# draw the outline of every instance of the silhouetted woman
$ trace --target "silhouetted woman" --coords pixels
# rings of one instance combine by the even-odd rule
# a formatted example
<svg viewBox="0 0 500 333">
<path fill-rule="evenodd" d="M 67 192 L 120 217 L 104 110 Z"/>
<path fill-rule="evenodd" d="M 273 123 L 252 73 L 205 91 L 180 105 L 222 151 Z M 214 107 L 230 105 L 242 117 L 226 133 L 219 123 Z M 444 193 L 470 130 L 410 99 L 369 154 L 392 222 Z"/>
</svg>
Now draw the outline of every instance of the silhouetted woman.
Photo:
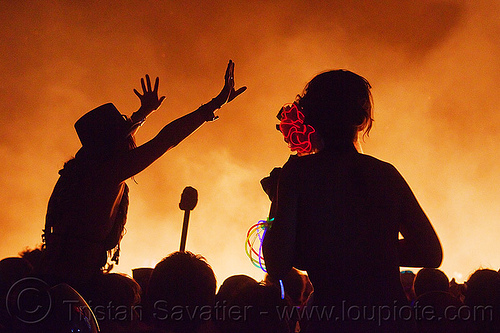
<svg viewBox="0 0 500 333">
<path fill-rule="evenodd" d="M 313 78 L 293 104 L 283 107 L 278 116 L 281 121 L 279 127 L 291 149 L 298 152 L 283 167 L 279 176 L 277 193 L 268 185 L 269 179 L 263 180 L 263 185 L 273 201 L 270 216 L 274 220 L 264 239 L 263 251 L 268 273 L 275 278 L 283 278 L 292 266 L 307 272 L 314 287 L 313 303 L 320 312 L 308 328 L 313 332 L 327 332 L 335 328 L 342 332 L 395 331 L 401 322 L 405 324 L 409 311 L 398 313 L 406 299 L 399 278 L 399 266 L 422 267 L 438 267 L 442 259 L 441 245 L 434 230 L 406 182 L 396 169 L 390 164 L 358 152 L 355 147 L 359 133 L 368 133 L 372 124 L 372 103 L 369 83 L 362 77 L 347 70 L 335 70 L 322 73 Z M 327 320 L 329 313 L 339 318 Z M 405 239 L 398 240 L 399 231 Z M 277 177 L 278 169 L 270 176 Z"/>
<path fill-rule="evenodd" d="M 204 123 L 216 119 L 214 112 L 243 92 L 247 87 L 234 90 L 234 63 L 230 60 L 225 75 L 225 84 L 218 96 L 194 111 L 169 123 L 151 140 L 137 147 L 134 138 L 134 133 L 150 113 L 160 106 L 165 97 L 158 97 L 158 77 L 152 89 L 150 78 L 146 74 L 146 82 L 141 78 L 143 94 L 134 89 L 141 102 L 141 108 L 129 118 L 120 114 L 113 104 L 109 103 L 101 106 L 87 113 L 76 122 L 75 128 L 82 144 L 74 159 L 69 160 L 60 171 L 60 177 L 49 200 L 44 233 L 45 245 L 43 262 L 40 272 L 50 280 L 56 282 L 64 281 L 78 285 L 89 281 L 106 265 L 109 255 L 116 262 L 121 238 L 126 220 L 128 204 L 128 188 L 125 181 L 145 169 L 168 150 L 174 147 Z"/>
</svg>

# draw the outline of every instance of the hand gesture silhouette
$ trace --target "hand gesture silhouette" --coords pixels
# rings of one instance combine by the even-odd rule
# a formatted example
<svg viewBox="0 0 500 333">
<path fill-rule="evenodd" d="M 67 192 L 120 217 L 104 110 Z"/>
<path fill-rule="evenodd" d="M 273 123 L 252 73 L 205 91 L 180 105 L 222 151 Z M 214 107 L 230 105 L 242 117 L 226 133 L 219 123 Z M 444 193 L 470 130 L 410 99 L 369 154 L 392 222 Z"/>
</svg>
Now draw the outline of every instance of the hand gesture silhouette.
<svg viewBox="0 0 500 333">
<path fill-rule="evenodd" d="M 133 91 L 139 98 L 141 102 L 141 106 L 138 112 L 142 119 L 145 119 L 150 113 L 159 108 L 165 98 L 165 96 L 158 97 L 158 91 L 159 79 L 157 76 L 155 82 L 153 90 L 151 86 L 151 81 L 149 75 L 146 74 L 146 84 L 143 77 L 141 79 L 141 83 L 143 94 L 140 94 L 135 88 Z"/>
<path fill-rule="evenodd" d="M 225 74 L 225 84 L 218 96 L 214 98 L 214 102 L 215 102 L 218 108 L 227 103 L 231 101 L 247 89 L 246 85 L 236 90 L 234 88 L 235 83 L 234 82 L 234 62 L 230 59 Z"/>
</svg>

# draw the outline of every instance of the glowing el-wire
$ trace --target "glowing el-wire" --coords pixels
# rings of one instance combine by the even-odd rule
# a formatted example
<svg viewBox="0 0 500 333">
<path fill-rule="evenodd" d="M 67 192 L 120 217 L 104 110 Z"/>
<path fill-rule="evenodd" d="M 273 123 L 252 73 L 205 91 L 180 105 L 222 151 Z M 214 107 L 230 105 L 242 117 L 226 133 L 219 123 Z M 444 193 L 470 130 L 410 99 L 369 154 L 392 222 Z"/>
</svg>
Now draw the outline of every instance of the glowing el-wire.
<svg viewBox="0 0 500 333">
<path fill-rule="evenodd" d="M 280 117 L 281 117 L 279 126 L 282 133 L 291 150 L 296 151 L 300 154 L 307 154 L 312 152 L 313 148 L 313 136 L 316 131 L 312 126 L 304 123 L 305 117 L 304 115 L 296 103 L 283 106 Z"/>
<path fill-rule="evenodd" d="M 254 266 L 261 269 L 265 272 L 267 272 L 262 252 L 262 243 L 264 239 L 267 229 L 271 226 L 273 219 L 261 220 L 257 223 L 250 227 L 247 233 L 247 237 L 245 243 L 245 250 L 247 255 L 251 261 Z"/>
</svg>

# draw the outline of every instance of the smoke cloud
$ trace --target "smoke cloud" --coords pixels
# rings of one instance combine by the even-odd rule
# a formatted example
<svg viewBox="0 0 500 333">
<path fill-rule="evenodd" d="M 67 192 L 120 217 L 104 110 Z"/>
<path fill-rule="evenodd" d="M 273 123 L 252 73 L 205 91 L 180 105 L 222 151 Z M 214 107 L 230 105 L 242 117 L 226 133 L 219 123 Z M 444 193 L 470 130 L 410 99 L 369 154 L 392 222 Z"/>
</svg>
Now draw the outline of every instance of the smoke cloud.
<svg viewBox="0 0 500 333">
<path fill-rule="evenodd" d="M 115 269 L 130 274 L 132 268 L 152 265 L 179 247 L 182 213 L 177 206 L 184 186 L 198 188 L 200 202 L 192 213 L 186 249 L 205 255 L 221 282 L 229 275 L 244 273 L 261 279 L 263 274 L 253 267 L 243 251 L 247 228 L 268 215 L 269 203 L 258 181 L 286 161 L 289 151 L 275 128 L 277 110 L 285 103 L 292 101 L 314 75 L 328 69 L 346 68 L 366 77 L 372 85 L 375 104 L 375 126 L 363 146 L 364 152 L 394 164 L 406 178 L 437 231 L 444 247 L 443 271 L 461 281 L 478 267 L 500 268 L 498 233 L 500 171 L 497 143 L 500 138 L 499 96 L 494 88 L 500 80 L 500 23 L 497 16 L 500 4 L 494 0 L 475 2 L 456 0 L 395 1 L 217 1 L 185 1 L 71 2 L 54 0 L 36 2 L 0 2 L 0 28 L 4 32 L 0 44 L 4 56 L 0 60 L 0 113 L 1 203 L 1 257 L 14 256 L 27 246 L 34 247 L 40 242 L 47 202 L 61 167 L 81 147 L 72 125 L 81 115 L 99 105 L 112 101 L 122 113 L 130 114 L 140 106 L 131 89 L 140 87 L 140 78 L 147 74 L 160 77 L 160 92 L 167 97 L 162 107 L 154 113 L 136 136 L 139 145 L 154 136 L 165 124 L 210 100 L 222 89 L 225 66 L 230 58 L 236 62 L 236 84 L 249 86 L 243 95 L 219 111 L 220 121 L 207 124 L 135 178 L 138 184 L 129 181 L 131 203 L 120 265 Z"/>
</svg>

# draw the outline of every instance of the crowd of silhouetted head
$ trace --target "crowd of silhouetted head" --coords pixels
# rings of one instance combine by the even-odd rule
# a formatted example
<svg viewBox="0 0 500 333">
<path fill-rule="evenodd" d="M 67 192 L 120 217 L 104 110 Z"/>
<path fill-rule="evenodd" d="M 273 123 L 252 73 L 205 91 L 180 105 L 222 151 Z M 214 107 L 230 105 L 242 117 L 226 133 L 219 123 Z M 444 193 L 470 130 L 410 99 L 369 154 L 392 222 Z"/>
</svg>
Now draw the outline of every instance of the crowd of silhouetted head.
<svg viewBox="0 0 500 333">
<path fill-rule="evenodd" d="M 369 133 L 373 121 L 371 87 L 365 78 L 346 70 L 327 71 L 315 76 L 293 103 L 285 104 L 278 114 L 279 128 L 291 151 L 297 151 L 281 168 L 276 168 L 261 183 L 272 202 L 270 212 L 261 241 L 263 257 L 268 274 L 262 282 L 238 273 L 229 277 L 217 288 L 216 275 L 204 256 L 183 251 L 185 243 L 181 241 L 181 251 L 169 254 L 153 268 L 136 268 L 130 276 L 112 272 L 112 262 L 118 263 L 129 201 L 126 180 L 140 172 L 206 122 L 217 119 L 215 111 L 245 91 L 246 87 L 234 88 L 234 63 L 229 61 L 224 78 L 224 87 L 216 97 L 196 110 L 169 123 L 150 141 L 136 148 L 132 136 L 149 115 L 160 106 L 165 97 L 158 95 L 159 78 L 152 83 L 148 75 L 141 82 L 143 93 L 134 90 L 142 106 L 129 117 L 121 115 L 111 103 L 100 106 L 83 116 L 75 125 L 83 148 L 65 166 L 49 200 L 42 248 L 24 251 L 20 256 L 0 260 L 0 332 L 30 333 L 47 332 L 231 333 L 416 332 L 500 332 L 500 274 L 496 270 L 478 269 L 461 285 L 439 270 L 443 254 L 439 238 L 402 175 L 390 164 L 360 153 L 357 137 Z M 417 272 L 399 271 L 400 267 L 426 267 Z M 181 204 L 180 208 L 187 212 L 195 206 Z M 292 267 L 307 269 L 307 274 Z"/>
<path fill-rule="evenodd" d="M 314 297 L 314 288 L 305 272 L 292 269 L 283 280 L 278 281 L 267 275 L 262 282 L 248 276 L 236 274 L 225 279 L 217 290 L 216 275 L 204 257 L 190 252 L 174 252 L 163 259 L 153 268 L 140 268 L 133 270 L 133 278 L 124 274 L 107 272 L 99 275 L 89 284 L 76 288 L 65 283 L 52 285 L 39 278 L 35 273 L 41 253 L 40 249 L 23 251 L 19 257 L 9 257 L 0 261 L 0 288 L 2 300 L 0 304 L 0 332 L 97 332 L 98 328 L 102 332 L 212 332 L 217 333 L 240 332 L 307 332 L 307 326 L 311 316 L 311 301 Z M 409 270 L 400 272 L 401 284 L 408 301 L 407 311 L 412 308 L 410 320 L 415 321 L 418 332 L 498 332 L 500 325 L 500 272 L 490 269 L 478 269 L 462 284 L 448 278 L 442 270 L 431 268 L 422 268 L 415 273 Z"/>
</svg>

